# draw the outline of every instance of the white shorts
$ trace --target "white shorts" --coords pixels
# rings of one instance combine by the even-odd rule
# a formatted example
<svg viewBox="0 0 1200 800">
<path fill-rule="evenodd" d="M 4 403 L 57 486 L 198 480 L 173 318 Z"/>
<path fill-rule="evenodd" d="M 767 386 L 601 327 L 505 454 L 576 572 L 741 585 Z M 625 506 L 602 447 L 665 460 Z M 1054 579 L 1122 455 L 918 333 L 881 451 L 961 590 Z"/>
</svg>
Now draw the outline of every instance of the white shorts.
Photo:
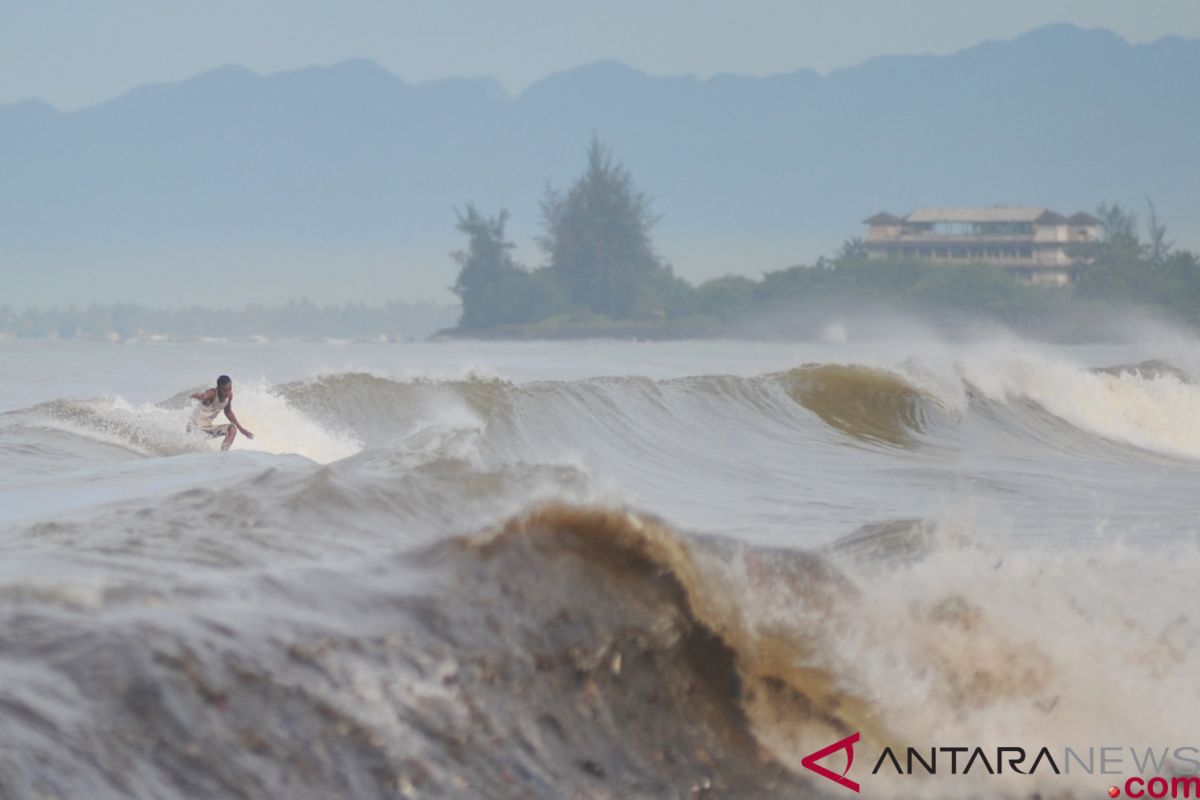
<svg viewBox="0 0 1200 800">
<path fill-rule="evenodd" d="M 206 426 L 195 426 L 189 425 L 189 430 L 192 431 L 206 434 L 211 437 L 222 437 L 228 434 L 232 424 L 228 423 L 220 424 Z"/>
</svg>

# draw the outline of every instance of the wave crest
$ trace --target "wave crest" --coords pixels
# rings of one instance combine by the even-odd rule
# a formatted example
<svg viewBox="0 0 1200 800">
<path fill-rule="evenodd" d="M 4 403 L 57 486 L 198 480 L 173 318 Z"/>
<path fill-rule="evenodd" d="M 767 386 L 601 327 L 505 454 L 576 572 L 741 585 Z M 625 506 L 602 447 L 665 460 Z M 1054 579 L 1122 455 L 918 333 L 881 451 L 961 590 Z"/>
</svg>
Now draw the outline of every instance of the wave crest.
<svg viewBox="0 0 1200 800">
<path fill-rule="evenodd" d="M 814 413 L 830 426 L 860 440 L 908 447 L 915 442 L 914 435 L 925 431 L 939 410 L 934 399 L 897 374 L 884 370 L 854 365 L 824 364 L 799 367 L 781 374 L 778 378 L 793 399 Z"/>
<path fill-rule="evenodd" d="M 867 700 L 845 689 L 835 672 L 818 657 L 819 641 L 790 627 L 746 618 L 745 585 L 726 584 L 717 571 L 730 553 L 719 551 L 727 542 L 714 541 L 715 548 L 706 557 L 659 519 L 622 510 L 548 503 L 510 520 L 499 529 L 469 541 L 466 545 L 486 559 L 511 547 L 532 547 L 553 557 L 569 554 L 601 572 L 623 592 L 644 593 L 647 583 L 663 590 L 672 609 L 681 616 L 691 638 L 678 645 L 685 653 L 699 649 L 710 670 L 724 676 L 710 688 L 727 707 L 727 724 L 741 727 L 783 764 L 798 770 L 800 757 L 833 734 L 839 737 L 856 730 L 876 742 L 885 738 Z M 833 566 L 818 556 L 789 550 L 758 551 L 751 561 L 756 592 L 779 592 L 793 601 L 807 603 L 810 611 L 828 610 L 830 597 L 855 590 Z"/>
</svg>

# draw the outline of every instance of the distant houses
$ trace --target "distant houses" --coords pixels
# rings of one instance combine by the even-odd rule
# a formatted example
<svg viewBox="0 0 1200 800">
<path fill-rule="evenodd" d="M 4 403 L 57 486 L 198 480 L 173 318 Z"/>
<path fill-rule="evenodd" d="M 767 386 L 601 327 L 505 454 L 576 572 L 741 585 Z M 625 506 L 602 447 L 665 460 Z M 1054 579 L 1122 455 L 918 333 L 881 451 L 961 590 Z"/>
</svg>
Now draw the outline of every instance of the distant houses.
<svg viewBox="0 0 1200 800">
<path fill-rule="evenodd" d="M 863 221 L 868 226 L 866 249 L 871 259 L 895 258 L 918 259 L 949 263 L 979 263 L 1003 268 L 1021 283 L 1065 286 L 1072 282 L 1072 268 L 1078 263 L 1069 246 L 1099 241 L 1101 237 L 1101 222 L 1091 215 L 1081 212 L 1068 217 L 1046 208 L 1014 207 L 986 208 L 923 208 L 900 217 L 882 211 Z"/>
</svg>

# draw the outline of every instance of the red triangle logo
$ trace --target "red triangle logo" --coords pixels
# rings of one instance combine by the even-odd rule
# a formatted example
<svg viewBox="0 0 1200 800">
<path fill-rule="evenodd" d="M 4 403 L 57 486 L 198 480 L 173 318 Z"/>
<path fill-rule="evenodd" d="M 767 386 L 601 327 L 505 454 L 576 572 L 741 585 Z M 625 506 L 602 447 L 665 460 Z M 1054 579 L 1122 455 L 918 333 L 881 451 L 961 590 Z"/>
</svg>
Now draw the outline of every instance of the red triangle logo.
<svg viewBox="0 0 1200 800">
<path fill-rule="evenodd" d="M 860 784 L 846 777 L 853 763 L 854 755 L 853 745 L 859 741 L 861 735 L 856 732 L 851 735 L 826 747 L 814 752 L 803 758 L 801 762 L 802 766 L 856 793 L 860 792 Z M 846 750 L 846 766 L 844 771 L 839 775 L 820 765 L 817 762 L 840 750 Z"/>
</svg>

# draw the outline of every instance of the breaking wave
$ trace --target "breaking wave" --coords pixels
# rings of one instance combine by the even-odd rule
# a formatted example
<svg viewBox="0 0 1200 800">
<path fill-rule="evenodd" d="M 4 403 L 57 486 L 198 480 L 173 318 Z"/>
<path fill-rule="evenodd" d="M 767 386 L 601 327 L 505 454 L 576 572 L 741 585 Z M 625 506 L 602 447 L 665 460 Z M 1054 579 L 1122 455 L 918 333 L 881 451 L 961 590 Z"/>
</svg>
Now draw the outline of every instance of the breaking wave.
<svg viewBox="0 0 1200 800">
<path fill-rule="evenodd" d="M 498 378 L 426 379 L 397 380 L 367 373 L 339 373 L 273 387 L 238 387 L 237 414 L 256 435 L 254 442 L 239 438 L 237 449 L 301 455 L 325 464 L 368 450 L 389 449 L 409 453 L 417 462 L 443 456 L 492 463 L 571 460 L 581 451 L 620 447 L 663 465 L 690 439 L 736 431 L 748 446 L 781 440 L 803 445 L 838 443 L 821 431 L 832 431 L 842 443 L 881 448 L 977 447 L 969 438 L 977 427 L 990 428 L 1035 450 L 1052 448 L 1110 454 L 1114 445 L 1171 457 L 1200 458 L 1200 429 L 1192 423 L 1200 412 L 1200 387 L 1179 369 L 1160 361 L 1094 370 L 1044 357 L 1011 356 L 960 361 L 934 370 L 916 362 L 888 369 L 854 364 L 808 365 L 758 377 L 705 376 L 659 381 L 629 377 L 515 384 Z M 119 397 L 53 401 L 4 416 L 128 449 L 142 455 L 163 456 L 216 449 L 216 443 L 186 435 L 188 391 L 157 404 L 130 404 Z"/>
<path fill-rule="evenodd" d="M 368 373 L 336 373 L 275 386 L 239 385 L 237 414 L 257 438 L 239 437 L 234 450 L 302 456 L 323 465 L 354 457 L 410 467 L 446 459 L 494 469 L 520 463 L 558 465 L 606 476 L 636 477 L 641 490 L 631 498 L 654 505 L 663 493 L 677 495 L 694 474 L 749 475 L 770 463 L 774 479 L 812 482 L 812 476 L 790 473 L 788 450 L 866 450 L 931 464 L 953 452 L 986 452 L 1111 460 L 1200 459 L 1200 387 L 1180 369 L 1161 361 L 1094 369 L 1040 355 L 1019 354 L 932 364 L 913 360 L 890 368 L 853 364 L 814 364 L 757 376 L 708 375 L 657 381 L 634 376 L 517 384 L 495 377 L 399 380 Z M 0 448 L 41 448 L 47 458 L 68 461 L 73 436 L 81 463 L 110 458 L 104 447 L 153 458 L 216 451 L 218 442 L 185 433 L 190 391 L 157 403 L 130 403 L 119 397 L 56 400 L 0 416 L 0 430 L 26 432 L 21 443 L 11 434 Z M 741 477 L 710 496 L 714 508 L 734 508 L 746 500 Z"/>
<path fill-rule="evenodd" d="M 912 444 L 915 435 L 925 431 L 930 422 L 941 416 L 936 399 L 924 393 L 899 375 L 888 371 L 850 365 L 817 365 L 790 370 L 779 377 L 794 399 L 829 425 L 857 439 L 900 445 Z"/>
<path fill-rule="evenodd" d="M 162 550 L 163 570 L 103 585 L 84 583 L 70 570 L 0 584 L 4 670 L 0 704 L 18 724 L 0 761 L 3 796 L 474 797 L 659 796 L 808 797 L 826 791 L 798 764 L 804 755 L 857 730 L 865 753 L 885 746 L 953 744 L 1050 746 L 1133 741 L 1189 741 L 1200 630 L 1190 617 L 1160 618 L 1194 583 L 1195 552 L 1158 555 L 1109 546 L 1088 552 L 1020 553 L 985 545 L 951 521 L 899 520 L 856 532 L 828 547 L 806 552 L 681 533 L 662 520 L 621 508 L 551 502 L 468 537 L 445 539 L 382 556 L 351 552 L 315 563 L 277 552 L 259 562 L 233 556 L 254 524 L 214 537 L 210 526 L 187 525 L 173 540 L 147 544 L 140 558 Z M 875 778 L 860 764 L 854 774 L 871 797 L 1087 797 L 1096 793 L 1091 776 L 975 776 L 953 780 Z M 277 511 L 260 521 L 287 529 L 300 549 L 315 547 L 308 530 L 329 536 L 331 521 Z M 321 472 L 323 514 L 361 503 L 361 495 Z M 178 551 L 213 539 L 233 549 L 226 559 L 188 560 L 189 574 L 177 574 Z M 206 505 L 180 495 L 148 529 L 171 529 Z M 1135 569 L 1156 580 L 1114 596 L 1112 583 Z M 280 476 L 265 473 L 254 488 L 272 498 L 304 496 L 276 486 Z M 83 545 L 85 561 L 106 550 L 103 541 Z M 70 527 L 36 532 L 42 539 L 69 536 Z M 15 666 L 35 658 L 51 667 L 33 672 Z M 394 503 L 393 524 L 404 518 L 404 502 Z"/>
<path fill-rule="evenodd" d="M 118 396 L 82 400 L 62 399 L 42 403 L 23 412 L 10 412 L 9 417 L 19 416 L 26 425 L 72 434 L 91 441 L 122 447 L 142 456 L 165 456 L 209 452 L 219 449 L 219 440 L 186 431 L 191 408 L 184 406 L 192 390 L 158 404 L 132 404 Z M 290 404 L 282 394 L 262 387 L 239 387 L 236 394 L 236 410 L 239 420 L 256 436 L 252 441 L 239 436 L 238 449 L 254 452 L 301 455 L 319 463 L 327 463 L 351 456 L 362 449 L 361 441 L 325 428 Z"/>
</svg>

